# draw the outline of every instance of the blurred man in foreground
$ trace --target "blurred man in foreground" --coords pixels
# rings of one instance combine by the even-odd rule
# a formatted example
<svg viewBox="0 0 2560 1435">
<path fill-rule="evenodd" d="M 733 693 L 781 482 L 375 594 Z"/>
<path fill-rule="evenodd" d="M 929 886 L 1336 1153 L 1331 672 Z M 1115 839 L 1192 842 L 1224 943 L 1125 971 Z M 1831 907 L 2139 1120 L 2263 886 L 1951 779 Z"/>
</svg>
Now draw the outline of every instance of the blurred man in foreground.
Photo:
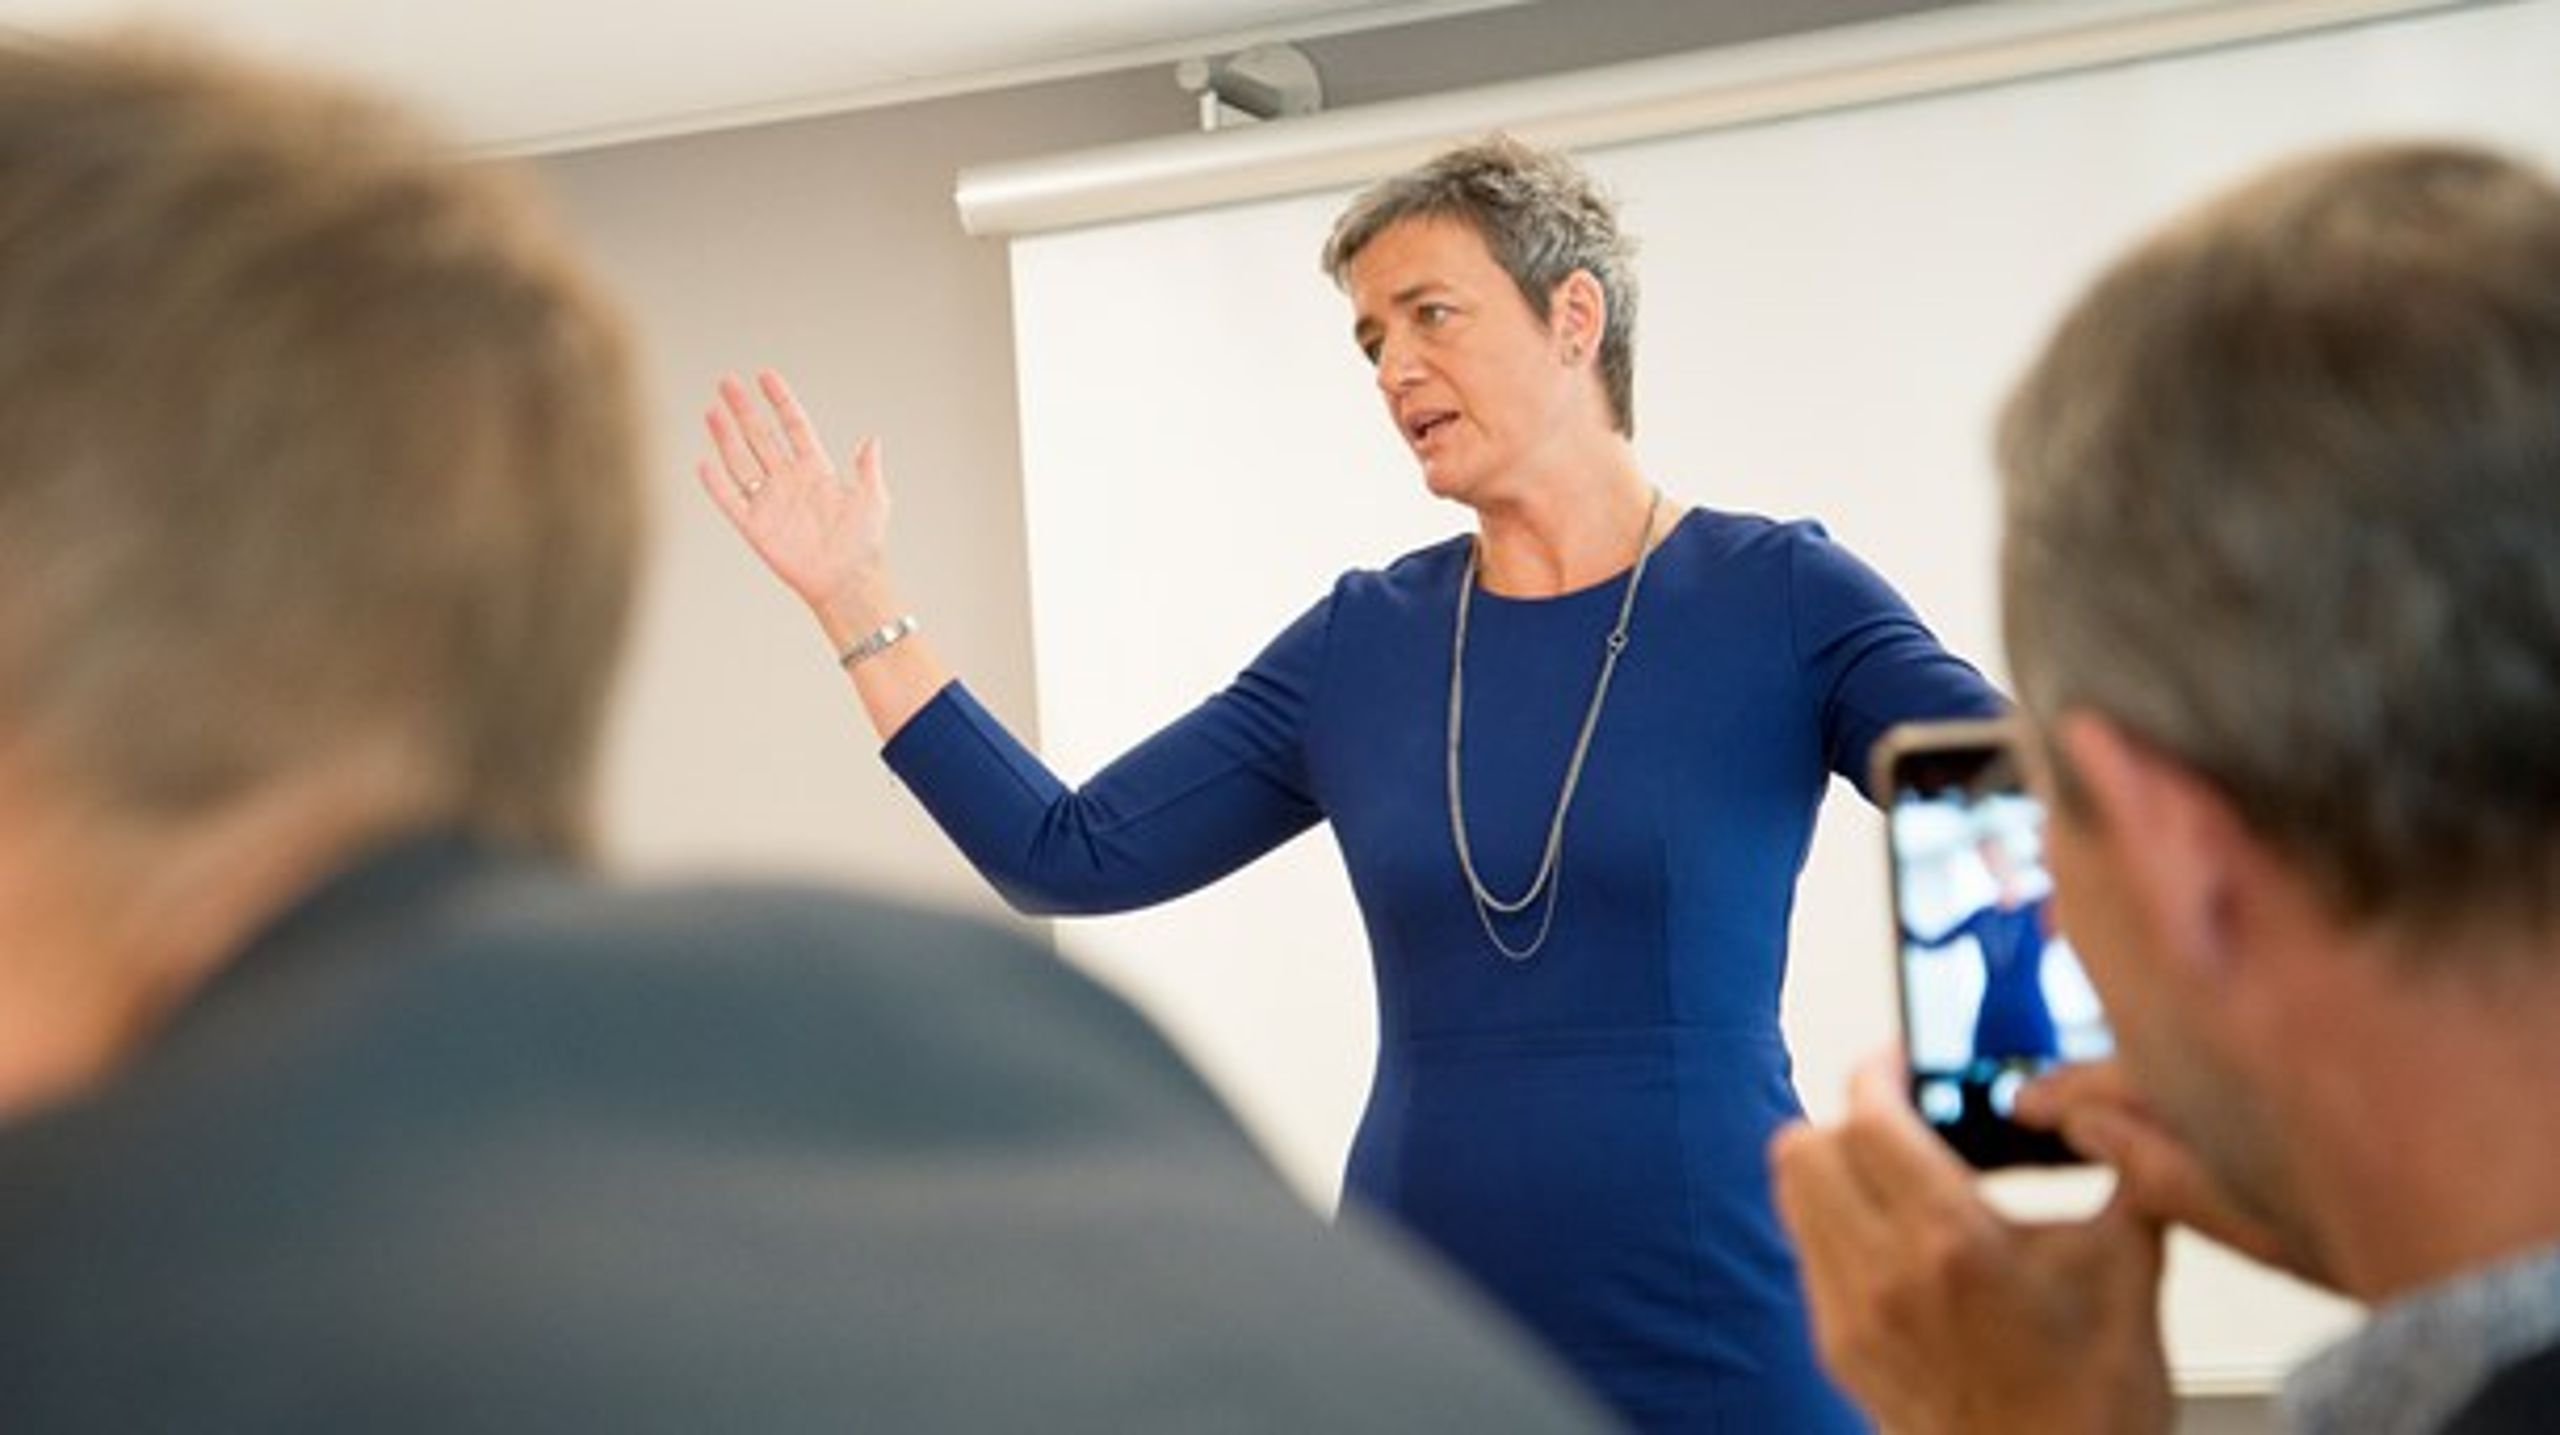
<svg viewBox="0 0 2560 1435">
<path fill-rule="evenodd" d="M 1036 951 L 987 930 L 822 893 L 768 889 L 617 890 L 583 872 L 597 742 L 637 575 L 642 505 L 626 337 L 543 219 L 504 177 L 464 167 L 366 101 L 153 48 L 0 49 L 0 1123 L 0 1424 L 11 1430 L 1581 1429 L 1589 1418 L 1532 1357 L 1370 1234 L 1329 1230 L 1295 1206 L 1196 1080 L 1140 1021 Z"/>
</svg>

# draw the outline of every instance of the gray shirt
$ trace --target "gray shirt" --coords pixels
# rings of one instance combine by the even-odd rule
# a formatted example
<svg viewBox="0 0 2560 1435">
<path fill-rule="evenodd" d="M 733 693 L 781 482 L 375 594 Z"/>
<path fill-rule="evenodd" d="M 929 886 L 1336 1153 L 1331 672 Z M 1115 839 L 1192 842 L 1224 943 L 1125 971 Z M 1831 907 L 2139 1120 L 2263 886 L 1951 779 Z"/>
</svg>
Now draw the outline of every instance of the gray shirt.
<svg viewBox="0 0 2560 1435">
<path fill-rule="evenodd" d="M 2282 1401 L 2287 1428 L 2305 1435 L 2423 1435 L 2439 1430 L 2504 1367 L 2560 1340 L 2560 1246 L 2551 1246 L 2423 1288 L 2382 1308 L 2363 1328 L 2296 1371 L 2286 1384 Z"/>
</svg>

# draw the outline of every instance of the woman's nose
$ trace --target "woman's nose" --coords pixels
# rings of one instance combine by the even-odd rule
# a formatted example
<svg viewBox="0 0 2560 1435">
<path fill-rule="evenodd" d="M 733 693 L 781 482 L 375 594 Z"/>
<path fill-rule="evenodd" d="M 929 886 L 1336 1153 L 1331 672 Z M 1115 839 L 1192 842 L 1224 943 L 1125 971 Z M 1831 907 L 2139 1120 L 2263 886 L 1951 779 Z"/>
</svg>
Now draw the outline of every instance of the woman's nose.
<svg viewBox="0 0 2560 1435">
<path fill-rule="evenodd" d="M 1408 356 L 1409 351 L 1397 343 L 1390 341 L 1381 345 L 1375 369 L 1376 382 L 1384 392 L 1392 394 L 1410 386 L 1419 375 L 1418 365 Z"/>
</svg>

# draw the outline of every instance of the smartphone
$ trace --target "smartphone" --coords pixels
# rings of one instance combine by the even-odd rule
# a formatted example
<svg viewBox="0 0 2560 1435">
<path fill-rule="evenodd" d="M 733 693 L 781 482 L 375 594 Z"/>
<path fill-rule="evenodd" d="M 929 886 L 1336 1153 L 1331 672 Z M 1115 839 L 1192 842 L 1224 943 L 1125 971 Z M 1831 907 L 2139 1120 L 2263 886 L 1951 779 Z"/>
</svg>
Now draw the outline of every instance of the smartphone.
<svg viewBox="0 0 2560 1435">
<path fill-rule="evenodd" d="M 1874 790 L 1885 804 L 1892 935 L 1910 1094 L 1917 1111 L 1969 1164 L 1982 1169 L 2080 1160 L 2056 1134 L 2020 1126 L 2012 1118 L 2016 1094 L 2029 1080 L 2061 1064 L 2104 1057 L 2114 1046 L 2095 993 L 2066 937 L 2051 922 L 2052 880 L 2044 859 L 2044 812 L 2024 781 L 2017 730 L 2008 719 L 1907 724 L 1889 731 L 1876 749 Z"/>
</svg>

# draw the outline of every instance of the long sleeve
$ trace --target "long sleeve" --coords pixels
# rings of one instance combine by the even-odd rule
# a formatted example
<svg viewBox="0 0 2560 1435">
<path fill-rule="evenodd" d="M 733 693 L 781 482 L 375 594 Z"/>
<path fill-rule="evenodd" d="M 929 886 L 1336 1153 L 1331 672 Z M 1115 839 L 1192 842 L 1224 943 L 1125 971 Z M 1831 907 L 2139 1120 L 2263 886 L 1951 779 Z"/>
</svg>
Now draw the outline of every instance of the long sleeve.
<svg viewBox="0 0 2560 1435">
<path fill-rule="evenodd" d="M 1876 741 L 1894 724 L 1912 720 L 1992 716 L 2006 709 L 2005 699 L 1969 664 L 1945 650 L 1907 603 L 1888 583 L 1814 524 L 1793 525 L 1789 572 L 1791 620 L 1805 698 L 1818 717 L 1826 766 L 1869 794 L 1869 756 Z"/>
<path fill-rule="evenodd" d="M 1180 895 L 1222 877 L 1316 823 L 1323 816 L 1306 779 L 1302 742 L 1326 652 L 1331 600 L 1316 605 L 1274 640 L 1232 684 L 1116 760 L 1080 788 L 1070 789 L 956 682 L 943 689 L 883 748 L 883 757 L 977 869 L 1016 909 L 1037 914 L 1087 914 L 1139 908 Z"/>
</svg>

